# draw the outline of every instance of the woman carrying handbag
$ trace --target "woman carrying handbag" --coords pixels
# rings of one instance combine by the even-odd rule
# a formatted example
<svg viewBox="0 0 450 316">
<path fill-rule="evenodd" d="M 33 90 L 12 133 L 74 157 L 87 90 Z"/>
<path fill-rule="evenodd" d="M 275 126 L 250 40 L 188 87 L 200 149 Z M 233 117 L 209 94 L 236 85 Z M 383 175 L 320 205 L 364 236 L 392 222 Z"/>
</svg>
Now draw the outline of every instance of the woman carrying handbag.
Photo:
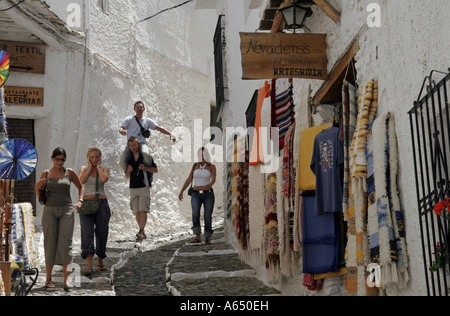
<svg viewBox="0 0 450 316">
<path fill-rule="evenodd" d="M 93 202 L 98 205 L 97 210 L 91 214 L 85 214 L 80 211 L 81 237 L 82 258 L 86 260 L 87 268 L 84 272 L 87 276 L 93 274 L 93 255 L 97 255 L 98 271 L 105 271 L 103 261 L 106 257 L 106 248 L 109 231 L 109 222 L 111 213 L 105 191 L 104 185 L 109 179 L 109 168 L 105 166 L 101 166 L 102 159 L 101 154 L 101 150 L 97 147 L 92 147 L 88 149 L 87 156 L 88 165 L 80 167 L 79 177 L 85 188 L 84 203 Z M 94 247 L 94 238 L 97 244 Z"/>
<path fill-rule="evenodd" d="M 44 237 L 44 244 L 46 271 L 46 288 L 56 288 L 52 281 L 52 272 L 54 264 L 63 266 L 64 280 L 64 290 L 69 291 L 72 287 L 68 282 L 68 278 L 69 274 L 68 267 L 72 260 L 72 242 L 74 227 L 74 210 L 78 210 L 82 205 L 83 202 L 84 188 L 77 175 L 72 169 L 64 167 L 66 159 L 66 153 L 63 148 L 57 147 L 53 152 L 51 158 L 54 166 L 49 170 L 43 172 L 40 179 L 35 185 L 35 191 L 38 198 L 41 187 L 47 187 L 47 200 L 45 204 L 42 216 L 42 225 Z M 71 182 L 78 188 L 79 200 L 73 205 L 70 192 Z"/>
</svg>

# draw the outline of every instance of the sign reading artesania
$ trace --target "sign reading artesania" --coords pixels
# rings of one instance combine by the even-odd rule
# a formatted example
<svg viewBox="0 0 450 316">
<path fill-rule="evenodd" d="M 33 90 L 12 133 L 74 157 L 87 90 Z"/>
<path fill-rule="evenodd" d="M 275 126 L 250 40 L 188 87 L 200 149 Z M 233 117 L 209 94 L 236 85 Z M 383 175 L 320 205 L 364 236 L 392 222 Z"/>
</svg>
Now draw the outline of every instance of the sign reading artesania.
<svg viewBox="0 0 450 316">
<path fill-rule="evenodd" d="M 327 51 L 326 34 L 297 34 L 275 33 L 240 33 L 241 39 L 241 49 L 242 59 L 243 79 L 261 79 L 294 78 L 319 79 L 324 80 L 328 79 L 327 66 L 328 62 L 327 57 Z"/>
</svg>

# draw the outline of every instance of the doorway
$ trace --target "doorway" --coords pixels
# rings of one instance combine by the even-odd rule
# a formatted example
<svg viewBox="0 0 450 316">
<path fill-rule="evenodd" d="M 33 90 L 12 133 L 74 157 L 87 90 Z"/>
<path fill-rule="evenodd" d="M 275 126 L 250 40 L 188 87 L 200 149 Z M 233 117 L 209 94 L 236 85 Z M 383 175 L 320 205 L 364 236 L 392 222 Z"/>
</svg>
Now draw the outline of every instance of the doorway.
<svg viewBox="0 0 450 316">
<path fill-rule="evenodd" d="M 21 138 L 29 142 L 34 146 L 35 145 L 34 120 L 30 119 L 17 119 L 7 118 L 8 134 L 9 139 Z M 22 180 L 15 183 L 14 195 L 17 203 L 30 203 L 33 208 L 33 215 L 36 216 L 36 197 L 34 187 L 36 180 L 36 174 L 34 171 L 30 176 Z"/>
</svg>

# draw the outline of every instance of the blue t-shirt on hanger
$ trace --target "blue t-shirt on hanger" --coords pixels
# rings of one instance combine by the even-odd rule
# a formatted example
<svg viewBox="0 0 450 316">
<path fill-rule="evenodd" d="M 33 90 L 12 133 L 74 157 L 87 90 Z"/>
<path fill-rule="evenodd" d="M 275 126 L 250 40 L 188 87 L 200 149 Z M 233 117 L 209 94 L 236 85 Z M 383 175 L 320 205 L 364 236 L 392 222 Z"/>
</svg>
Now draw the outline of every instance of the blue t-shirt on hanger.
<svg viewBox="0 0 450 316">
<path fill-rule="evenodd" d="M 339 140 L 339 128 L 333 126 L 332 129 L 324 130 L 316 136 L 314 146 L 312 158 L 310 167 L 312 171 L 316 176 L 316 191 L 315 214 L 317 217 L 326 213 L 331 213 L 342 212 L 343 193 L 342 188 L 343 167 L 344 163 L 343 141 Z"/>
</svg>

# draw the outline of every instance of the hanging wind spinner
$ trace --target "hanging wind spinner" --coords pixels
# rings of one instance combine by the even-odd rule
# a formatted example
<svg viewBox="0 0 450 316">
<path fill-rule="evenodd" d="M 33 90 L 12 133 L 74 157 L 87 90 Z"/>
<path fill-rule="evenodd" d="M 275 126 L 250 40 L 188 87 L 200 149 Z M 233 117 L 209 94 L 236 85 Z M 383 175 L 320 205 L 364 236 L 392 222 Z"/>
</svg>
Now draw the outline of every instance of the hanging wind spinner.
<svg viewBox="0 0 450 316">
<path fill-rule="evenodd" d="M 11 180 L 13 179 L 17 181 L 23 180 L 33 173 L 36 167 L 38 158 L 36 150 L 32 144 L 25 140 L 17 138 L 9 140 L 0 145 L 0 178 L 6 180 Z"/>
<path fill-rule="evenodd" d="M 6 51 L 2 50 L 0 52 L 0 88 L 4 85 L 8 78 L 10 71 L 10 60 L 9 56 Z"/>
</svg>

